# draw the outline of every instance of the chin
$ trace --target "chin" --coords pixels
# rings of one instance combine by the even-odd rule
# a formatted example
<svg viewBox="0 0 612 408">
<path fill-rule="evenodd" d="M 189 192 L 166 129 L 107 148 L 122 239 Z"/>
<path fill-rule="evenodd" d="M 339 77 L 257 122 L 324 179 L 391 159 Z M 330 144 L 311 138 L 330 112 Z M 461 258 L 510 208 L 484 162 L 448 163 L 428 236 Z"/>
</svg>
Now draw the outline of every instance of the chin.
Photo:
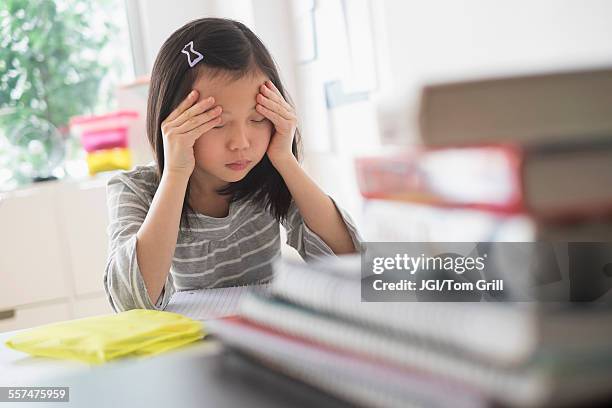
<svg viewBox="0 0 612 408">
<path fill-rule="evenodd" d="M 224 180 L 224 181 L 229 182 L 237 182 L 243 180 L 246 175 L 247 174 L 233 177 L 226 177 Z"/>
<path fill-rule="evenodd" d="M 236 172 L 233 174 L 225 174 L 224 177 L 220 177 L 223 181 L 228 182 L 237 182 L 245 178 L 248 173 L 248 171 L 244 171 L 246 172 Z"/>
</svg>

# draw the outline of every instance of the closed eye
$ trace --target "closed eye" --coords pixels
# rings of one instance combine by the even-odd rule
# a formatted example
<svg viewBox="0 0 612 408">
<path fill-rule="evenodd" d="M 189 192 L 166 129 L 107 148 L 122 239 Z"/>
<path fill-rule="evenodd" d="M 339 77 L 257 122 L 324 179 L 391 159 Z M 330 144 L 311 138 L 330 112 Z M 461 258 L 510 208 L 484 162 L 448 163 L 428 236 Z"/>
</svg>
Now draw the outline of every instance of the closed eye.
<svg viewBox="0 0 612 408">
<path fill-rule="evenodd" d="M 260 120 L 251 120 L 251 122 L 258 123 L 263 123 L 267 121 L 267 117 L 266 119 L 265 117 Z M 214 129 L 220 129 L 224 127 L 224 125 L 219 125 L 221 126 L 216 126 L 212 128 Z"/>
</svg>

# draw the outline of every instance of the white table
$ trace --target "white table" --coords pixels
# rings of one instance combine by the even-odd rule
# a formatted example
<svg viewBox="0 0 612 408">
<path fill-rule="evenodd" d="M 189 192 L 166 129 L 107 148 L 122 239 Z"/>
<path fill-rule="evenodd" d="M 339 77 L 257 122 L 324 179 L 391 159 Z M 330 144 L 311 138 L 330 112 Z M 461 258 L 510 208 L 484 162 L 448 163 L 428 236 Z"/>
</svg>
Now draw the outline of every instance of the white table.
<svg viewBox="0 0 612 408">
<path fill-rule="evenodd" d="M 0 386 L 46 386 L 69 387 L 70 402 L 43 403 L 45 407 L 85 407 L 89 408 L 115 406 L 126 407 L 139 406 L 167 408 L 175 406 L 182 407 L 228 407 L 243 406 L 268 408 L 281 407 L 346 407 L 347 404 L 305 385 L 264 368 L 232 352 L 225 350 L 221 344 L 214 340 L 204 340 L 164 354 L 140 360 L 127 359 L 114 361 L 100 366 L 95 366 L 74 362 L 35 357 L 9 349 L 3 342 L 17 332 L 0 333 Z M 22 408 L 28 405 L 20 402 L 10 404 L 0 402 L 1 407 L 10 406 Z"/>
</svg>

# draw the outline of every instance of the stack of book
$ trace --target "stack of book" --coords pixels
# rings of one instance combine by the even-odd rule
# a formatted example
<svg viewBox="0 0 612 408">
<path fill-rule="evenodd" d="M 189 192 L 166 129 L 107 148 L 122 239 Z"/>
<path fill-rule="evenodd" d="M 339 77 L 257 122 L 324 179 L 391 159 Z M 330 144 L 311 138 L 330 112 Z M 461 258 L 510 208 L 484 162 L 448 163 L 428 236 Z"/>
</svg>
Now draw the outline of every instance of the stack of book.
<svg viewBox="0 0 612 408">
<path fill-rule="evenodd" d="M 534 304 L 470 303 L 428 302 L 362 302 L 361 297 L 361 261 L 359 256 L 344 256 L 337 259 L 310 264 L 287 261 L 277 263 L 270 293 L 247 294 L 239 305 L 239 317 L 207 322 L 208 329 L 229 346 L 254 358 L 269 367 L 359 406 L 403 407 L 407 406 L 474 407 L 496 404 L 511 406 L 569 406 L 596 401 L 612 396 L 612 346 L 609 339 L 612 334 L 612 315 L 608 309 L 570 309 L 544 316 Z"/>
<path fill-rule="evenodd" d="M 565 245 L 569 258 L 564 271 L 571 298 L 562 300 L 591 301 L 604 296 L 612 289 L 612 143 L 612 69 L 593 70 L 495 79 L 426 86 L 422 95 L 420 118 L 422 144 L 395 154 L 357 158 L 356 167 L 361 194 L 365 197 L 365 219 L 377 221 L 366 225 L 366 234 L 371 241 L 428 242 L 545 242 Z"/>
<path fill-rule="evenodd" d="M 369 240 L 426 241 L 588 241 L 611 242 L 612 233 L 612 69 L 593 70 L 495 79 L 427 86 L 422 93 L 420 119 L 422 144 L 407 151 L 356 159 L 356 166 L 361 193 L 366 199 L 366 219 L 377 219 Z M 392 223 L 381 222 L 381 216 Z"/>
</svg>

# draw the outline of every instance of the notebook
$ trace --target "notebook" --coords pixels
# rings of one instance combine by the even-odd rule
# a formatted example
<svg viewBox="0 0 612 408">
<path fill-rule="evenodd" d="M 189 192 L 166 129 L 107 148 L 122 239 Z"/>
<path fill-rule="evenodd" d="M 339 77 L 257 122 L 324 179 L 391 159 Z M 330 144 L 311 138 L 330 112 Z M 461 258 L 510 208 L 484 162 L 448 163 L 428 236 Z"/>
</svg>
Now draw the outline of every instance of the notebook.
<svg viewBox="0 0 612 408">
<path fill-rule="evenodd" d="M 583 308 L 555 311 L 530 302 L 513 304 L 492 302 L 361 302 L 360 259 L 346 257 L 333 263 L 303 265 L 286 261 L 277 266 L 270 292 L 276 297 L 305 308 L 341 318 L 345 320 L 370 327 L 378 332 L 403 338 L 418 338 L 461 350 L 475 358 L 482 359 L 506 366 L 521 365 L 535 357 L 541 358 L 562 354 L 575 353 L 578 359 L 582 359 L 585 352 L 589 354 L 599 351 L 609 355 L 612 350 L 609 340 L 612 333 L 609 308 L 594 310 Z"/>
<path fill-rule="evenodd" d="M 519 367 L 503 367 L 488 361 L 479 361 L 463 354 L 458 350 L 451 350 L 433 341 L 421 341 L 417 339 L 400 339 L 369 328 L 308 309 L 268 296 L 270 295 L 246 295 L 240 305 L 240 317 L 253 324 L 314 345 L 405 370 L 417 371 L 444 381 L 453 382 L 481 392 L 487 399 L 514 406 L 569 405 L 609 397 L 612 374 L 608 364 L 609 355 L 597 356 L 597 361 L 586 359 L 573 362 L 571 358 L 523 365 Z M 219 333 L 211 329 L 213 334 Z M 343 371 L 349 370 L 344 366 Z"/>
<path fill-rule="evenodd" d="M 472 389 L 429 376 L 418 370 L 402 370 L 367 359 L 363 359 L 306 341 L 274 331 L 239 318 L 217 320 L 209 323 L 209 328 L 213 334 L 219 337 L 227 344 L 253 357 L 269 367 L 312 385 L 340 398 L 362 406 L 391 407 L 421 406 L 436 407 L 469 407 L 473 408 L 485 406 L 485 401 L 480 394 Z"/>
<path fill-rule="evenodd" d="M 269 283 L 262 284 L 204 289 L 177 291 L 171 298 L 169 303 L 164 310 L 170 312 L 178 313 L 196 320 L 209 320 L 222 318 L 237 315 L 238 309 L 238 305 L 243 296 L 248 293 L 265 293 L 269 291 Z"/>
</svg>

